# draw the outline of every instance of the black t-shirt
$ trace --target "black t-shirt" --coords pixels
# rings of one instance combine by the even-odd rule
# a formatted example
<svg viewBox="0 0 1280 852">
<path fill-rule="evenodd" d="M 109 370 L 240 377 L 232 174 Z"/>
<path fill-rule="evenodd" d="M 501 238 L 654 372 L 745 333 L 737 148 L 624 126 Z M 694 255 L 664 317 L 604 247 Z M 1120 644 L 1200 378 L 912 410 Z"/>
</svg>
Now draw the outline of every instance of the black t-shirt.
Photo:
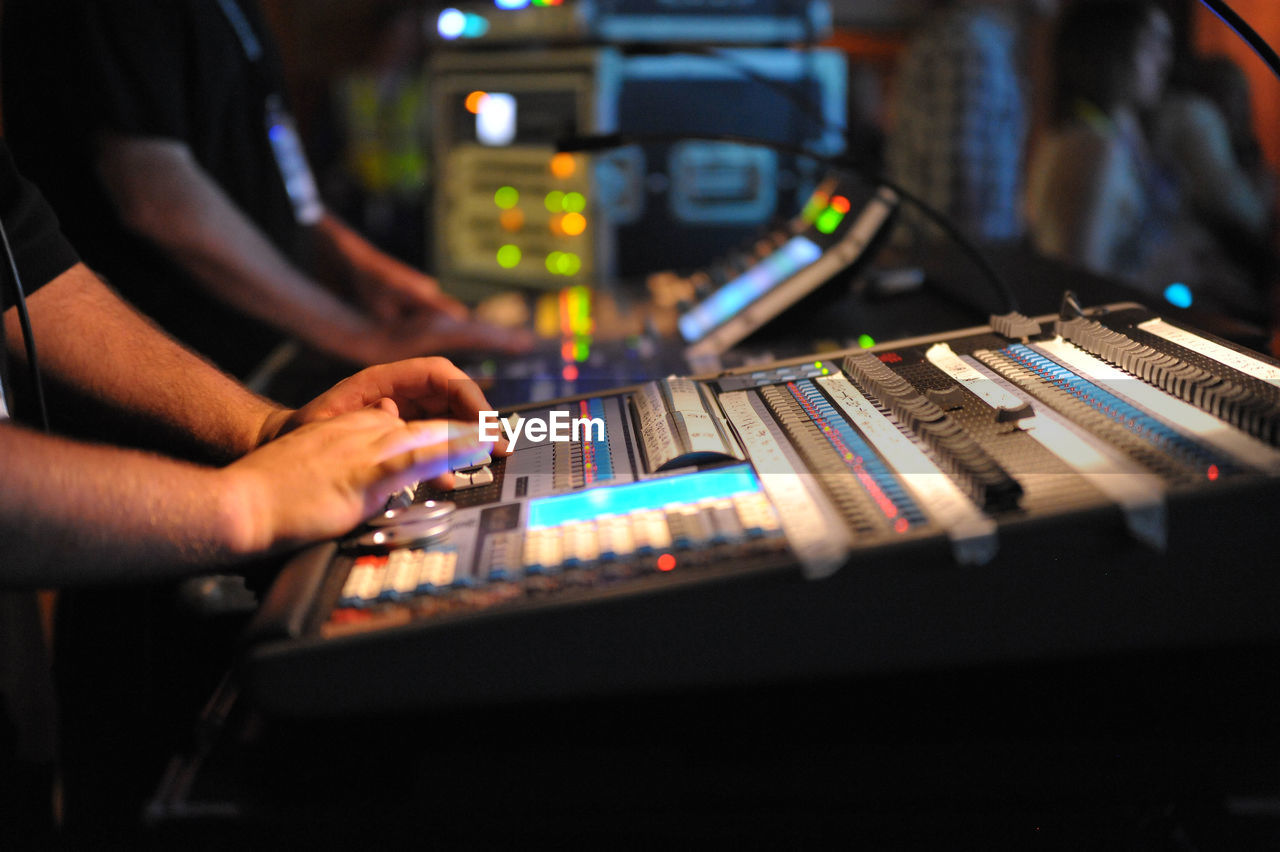
<svg viewBox="0 0 1280 852">
<path fill-rule="evenodd" d="M 244 376 L 283 336 L 210 297 L 161 250 L 125 229 L 94 172 L 94 142 L 99 131 L 183 141 L 199 164 L 283 253 L 301 262 L 305 230 L 298 224 L 267 134 L 267 102 L 284 97 L 280 63 L 256 0 L 7 0 L 4 11 L 2 60 L 5 129 L 19 166 L 47 193 L 68 235 L 88 262 L 139 308 L 180 339 L 235 374 Z"/>
<path fill-rule="evenodd" d="M 16 170 L 8 147 L 0 140 L 0 214 L 25 293 L 28 297 L 41 286 L 64 272 L 78 261 L 78 255 L 59 230 L 58 221 L 39 191 Z M 15 304 L 12 277 L 7 258 L 0 251 L 0 264 L 4 264 L 0 276 L 0 307 L 6 309 Z M 0 325 L 0 380 L 7 380 L 7 361 L 2 322 Z M 5 399 L 12 415 L 15 402 L 5 387 Z"/>
<path fill-rule="evenodd" d="M 53 759 L 53 698 L 33 594 L 0 589 L 0 787 L 4 786 L 6 772 L 16 760 L 42 764 Z M 0 140 L 0 215 L 24 289 L 28 296 L 79 261 L 75 251 L 59 231 L 57 219 L 37 189 L 18 174 L 7 146 Z M 14 304 L 13 282 L 6 255 L 0 250 L 2 304 L 5 309 Z M 30 817 L 7 811 L 8 802 L 0 804 L 0 822 L 15 821 L 17 825 L 27 825 Z M 0 376 L 5 375 L 7 351 L 0 323 Z M 11 393 L 4 396 L 11 411 L 15 405 Z"/>
</svg>

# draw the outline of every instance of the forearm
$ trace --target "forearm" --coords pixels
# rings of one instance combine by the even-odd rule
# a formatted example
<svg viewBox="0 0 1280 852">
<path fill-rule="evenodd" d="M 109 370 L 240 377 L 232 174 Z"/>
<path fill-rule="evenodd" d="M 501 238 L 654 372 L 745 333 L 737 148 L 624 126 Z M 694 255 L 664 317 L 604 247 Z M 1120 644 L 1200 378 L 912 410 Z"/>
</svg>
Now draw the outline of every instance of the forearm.
<svg viewBox="0 0 1280 852">
<path fill-rule="evenodd" d="M 280 407 L 253 394 L 168 337 L 132 309 L 83 265 L 77 265 L 33 294 L 27 302 L 44 375 L 128 420 L 134 428 L 164 436 L 160 443 L 168 448 L 176 446 L 216 460 L 233 460 L 257 446 L 285 413 Z M 6 334 L 15 360 L 25 360 L 19 341 L 16 311 L 6 313 Z"/>
<path fill-rule="evenodd" d="M 100 175 L 128 228 L 160 246 L 202 286 L 221 301 L 321 349 L 360 361 L 359 342 L 371 326 L 368 318 L 290 262 L 201 168 L 184 145 L 171 140 L 105 140 L 100 159 Z"/>
<path fill-rule="evenodd" d="M 321 262 L 336 262 L 347 265 L 357 262 L 370 253 L 379 251 L 363 237 L 330 212 L 326 211 L 322 218 L 314 227 L 317 236 Z"/>
<path fill-rule="evenodd" d="M 318 266 L 326 272 L 328 282 L 350 296 L 374 315 L 386 320 L 400 316 L 436 312 L 460 321 L 467 321 L 471 313 L 464 305 L 441 290 L 437 281 L 417 269 L 385 253 L 330 213 L 326 213 L 314 228 Z"/>
<path fill-rule="evenodd" d="M 0 423 L 0 560 L 0 585 L 41 586 L 81 584 L 182 575 L 203 567 L 234 562 L 246 555 L 250 526 L 249 509 L 224 471 L 198 467 L 139 452 L 87 445 L 34 433 L 14 425 Z"/>
<path fill-rule="evenodd" d="M 483 400 L 473 383 L 450 381 L 444 369 L 421 375 L 425 364 L 408 363 L 367 373 L 318 400 L 312 419 L 223 468 L 205 468 L 131 450 L 85 444 L 39 434 L 5 421 L 0 426 L 0 585 L 68 585 L 181 575 L 342 535 L 382 508 L 388 495 L 422 480 L 439 480 L 456 467 L 471 464 L 497 450 L 491 442 L 480 442 L 473 422 L 438 419 L 403 421 L 392 409 L 416 407 L 408 399 L 402 407 L 390 397 L 340 414 L 331 409 L 359 404 L 369 397 L 444 380 L 450 386 L 439 400 L 423 400 L 420 409 L 470 410 Z"/>
</svg>

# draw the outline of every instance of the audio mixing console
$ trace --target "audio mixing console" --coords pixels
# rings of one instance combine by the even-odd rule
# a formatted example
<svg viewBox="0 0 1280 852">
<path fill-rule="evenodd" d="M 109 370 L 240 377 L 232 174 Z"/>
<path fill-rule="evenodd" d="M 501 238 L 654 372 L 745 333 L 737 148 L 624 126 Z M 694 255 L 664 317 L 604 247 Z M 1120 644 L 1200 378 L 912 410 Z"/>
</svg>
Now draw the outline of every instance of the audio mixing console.
<svg viewBox="0 0 1280 852">
<path fill-rule="evenodd" d="M 1000 332 L 984 327 L 703 377 L 677 378 L 524 408 L 511 416 L 597 418 L 605 427 L 593 440 L 520 442 L 509 456 L 460 472 L 458 490 L 439 494 L 423 486 L 392 499 L 387 513 L 350 537 L 300 555 L 277 578 L 250 632 L 245 671 L 259 707 L 284 714 L 325 714 L 765 682 L 1190 644 L 1274 640 L 1280 581 L 1269 571 L 1280 536 L 1264 519 L 1280 488 L 1280 364 L 1173 323 L 1134 304 L 1044 318 Z"/>
</svg>

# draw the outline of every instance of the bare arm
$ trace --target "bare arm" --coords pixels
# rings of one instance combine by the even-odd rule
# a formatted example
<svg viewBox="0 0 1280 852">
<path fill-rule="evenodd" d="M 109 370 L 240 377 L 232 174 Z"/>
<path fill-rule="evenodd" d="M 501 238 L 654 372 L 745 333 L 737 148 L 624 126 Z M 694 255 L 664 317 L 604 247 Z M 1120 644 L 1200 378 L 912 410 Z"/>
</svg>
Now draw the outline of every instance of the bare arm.
<svg viewBox="0 0 1280 852">
<path fill-rule="evenodd" d="M 316 227 L 325 264 L 331 268 L 376 317 L 388 319 L 426 308 L 439 311 L 459 320 L 466 320 L 470 313 L 463 304 L 444 293 L 434 279 L 388 255 L 373 245 L 331 213 L 326 212 Z"/>
<path fill-rule="evenodd" d="M 478 387 L 444 359 L 417 359 L 371 368 L 351 377 L 295 413 L 256 397 L 172 341 L 131 310 L 86 268 L 78 264 L 34 293 L 28 302 L 46 373 L 118 410 L 133 412 L 139 422 L 177 434 L 190 431 L 209 453 L 236 462 L 216 470 L 141 452 L 88 444 L 37 434 L 9 422 L 0 424 L 0 586 L 70 584 L 178 575 L 344 533 L 376 510 L 390 493 L 410 482 L 438 477 L 495 447 L 476 441 L 474 412 L 489 407 Z M 11 351 L 21 349 L 13 309 L 5 316 Z M 404 422 L 399 416 L 433 418 Z"/>
<path fill-rule="evenodd" d="M 39 586 L 95 583 L 179 575 L 342 534 L 376 511 L 389 493 L 415 480 L 433 477 L 488 447 L 477 442 L 475 428 L 445 421 L 405 422 L 382 409 L 368 408 L 302 427 L 222 469 L 203 468 L 140 452 L 83 444 L 38 434 L 9 423 L 0 426 L 0 568 L 0 586 Z"/>
<path fill-rule="evenodd" d="M 168 439 L 161 444 L 220 460 L 234 459 L 251 450 L 276 431 L 288 411 L 255 395 L 171 339 L 127 305 L 85 266 L 78 264 L 32 294 L 27 302 L 43 371 L 50 378 L 127 421 L 138 431 L 158 432 Z M 14 360 L 24 360 L 15 309 L 5 313 L 6 333 Z"/>
<path fill-rule="evenodd" d="M 198 164 L 185 144 L 174 140 L 106 135 L 102 141 L 98 161 L 100 177 L 127 227 L 161 246 L 214 296 L 253 317 L 275 326 L 319 348 L 362 363 L 373 360 L 360 344 L 361 338 L 374 332 L 372 322 L 293 266 L 227 196 Z"/>
<path fill-rule="evenodd" d="M 326 213 L 315 228 L 323 262 L 337 279 L 334 283 L 349 290 L 358 302 L 383 322 L 423 323 L 430 335 L 430 348 L 423 351 L 496 350 L 521 353 L 532 345 L 532 335 L 524 329 L 503 327 L 472 320 L 468 308 L 442 291 L 435 279 L 381 251 L 330 213 Z"/>
<path fill-rule="evenodd" d="M 466 321 L 464 308 L 438 291 L 433 281 L 386 257 L 328 216 L 319 231 L 332 261 L 338 259 L 360 274 L 353 283 L 367 285 L 362 295 L 375 312 L 366 313 L 341 299 L 321 282 L 291 264 L 199 165 L 186 145 L 176 140 L 109 135 L 102 139 L 98 162 L 100 176 L 127 227 L 163 248 L 216 298 L 317 348 L 359 364 L 378 363 L 453 348 L 508 348 L 500 331 Z M 391 298 L 417 311 L 379 310 L 376 295 L 385 290 L 396 291 Z M 421 298 L 423 288 L 435 293 L 435 304 Z"/>
<path fill-rule="evenodd" d="M 479 412 L 491 408 L 476 383 L 442 357 L 418 358 L 370 367 L 343 381 L 295 412 L 255 395 L 171 339 L 126 304 L 85 266 L 78 264 L 35 292 L 27 301 L 44 374 L 109 409 L 128 417 L 139 430 L 159 430 L 201 455 L 219 461 L 232 461 L 286 431 L 356 410 L 390 402 L 389 410 L 407 419 L 449 418 L 474 423 Z M 10 309 L 4 317 L 11 358 L 24 362 L 16 310 Z"/>
<path fill-rule="evenodd" d="M 0 421 L 0 456 L 5 460 L 0 472 L 0 586 L 45 586 L 154 577 L 164 573 L 177 574 L 201 564 L 229 563 L 246 550 L 248 535 L 232 492 L 219 487 L 218 472 L 139 452 L 84 444 L 40 434 Z"/>
</svg>

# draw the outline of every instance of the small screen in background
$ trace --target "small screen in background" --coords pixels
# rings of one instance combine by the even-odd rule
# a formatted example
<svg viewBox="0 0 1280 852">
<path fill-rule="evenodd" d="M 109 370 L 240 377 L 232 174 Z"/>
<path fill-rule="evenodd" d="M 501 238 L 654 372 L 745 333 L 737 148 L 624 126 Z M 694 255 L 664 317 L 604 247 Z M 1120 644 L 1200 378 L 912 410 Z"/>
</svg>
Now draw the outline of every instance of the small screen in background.
<svg viewBox="0 0 1280 852">
<path fill-rule="evenodd" d="M 777 251 L 722 287 L 679 319 L 678 326 L 682 336 L 687 343 L 699 341 L 713 330 L 728 321 L 758 299 L 820 258 L 823 251 L 817 244 L 803 236 L 795 236 Z"/>
<path fill-rule="evenodd" d="M 479 101 L 476 113 L 476 134 L 478 142 L 487 146 L 508 146 L 515 140 L 517 127 L 517 104 L 514 95 L 503 93 L 489 93 Z"/>
</svg>

